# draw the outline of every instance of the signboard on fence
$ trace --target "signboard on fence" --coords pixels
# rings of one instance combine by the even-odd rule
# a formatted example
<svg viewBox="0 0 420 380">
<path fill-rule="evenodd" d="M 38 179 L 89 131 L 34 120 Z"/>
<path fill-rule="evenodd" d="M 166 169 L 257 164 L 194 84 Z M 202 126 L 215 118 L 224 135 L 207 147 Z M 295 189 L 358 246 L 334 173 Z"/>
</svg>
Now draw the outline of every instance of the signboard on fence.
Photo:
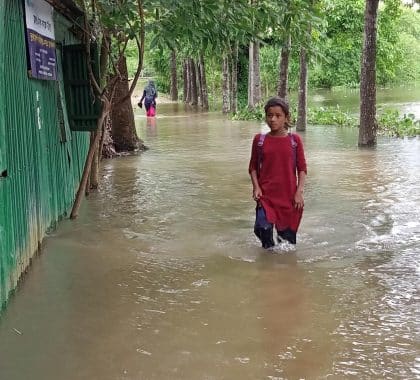
<svg viewBox="0 0 420 380">
<path fill-rule="evenodd" d="M 53 14 L 53 8 L 43 0 L 25 0 L 26 31 L 27 35 L 27 42 L 30 76 L 34 78 L 46 80 L 57 80 L 55 41 Z"/>
</svg>

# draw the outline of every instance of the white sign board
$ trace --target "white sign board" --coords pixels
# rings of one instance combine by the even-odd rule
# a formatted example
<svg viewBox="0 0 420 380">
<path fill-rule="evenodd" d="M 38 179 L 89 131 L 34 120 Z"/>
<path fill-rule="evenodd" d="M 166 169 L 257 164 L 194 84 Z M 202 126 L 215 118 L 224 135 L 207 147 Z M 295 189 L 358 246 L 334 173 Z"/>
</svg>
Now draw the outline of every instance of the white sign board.
<svg viewBox="0 0 420 380">
<path fill-rule="evenodd" d="M 54 12 L 53 7 L 43 0 L 25 0 L 25 10 L 27 41 L 27 46 L 29 55 L 31 76 L 39 79 L 56 80 L 57 76 L 55 46 L 55 38 L 53 16 Z"/>
</svg>

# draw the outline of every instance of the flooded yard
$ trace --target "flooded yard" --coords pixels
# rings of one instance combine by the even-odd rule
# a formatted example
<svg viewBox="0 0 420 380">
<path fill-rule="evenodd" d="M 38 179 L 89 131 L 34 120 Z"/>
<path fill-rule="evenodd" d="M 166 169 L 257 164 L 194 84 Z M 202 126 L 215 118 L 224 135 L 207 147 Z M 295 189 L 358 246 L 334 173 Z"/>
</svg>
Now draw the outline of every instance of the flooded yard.
<svg viewBox="0 0 420 380">
<path fill-rule="evenodd" d="M 254 206 L 247 169 L 252 137 L 265 127 L 255 122 L 236 122 L 227 120 L 217 113 L 193 113 L 176 104 L 159 105 L 157 119 L 152 122 L 139 113 L 137 117 L 139 133 L 150 149 L 141 155 L 104 161 L 101 189 L 85 200 L 77 221 L 65 220 L 45 241 L 42 255 L 37 258 L 0 319 L 0 378 L 6 380 L 229 379 L 420 379 L 420 310 L 419 306 L 420 244 L 420 138 L 396 139 L 380 137 L 376 149 L 358 149 L 357 130 L 311 126 L 301 135 L 305 145 L 308 167 L 305 210 L 296 248 L 278 245 L 272 253 L 261 249 L 253 233 Z"/>
</svg>

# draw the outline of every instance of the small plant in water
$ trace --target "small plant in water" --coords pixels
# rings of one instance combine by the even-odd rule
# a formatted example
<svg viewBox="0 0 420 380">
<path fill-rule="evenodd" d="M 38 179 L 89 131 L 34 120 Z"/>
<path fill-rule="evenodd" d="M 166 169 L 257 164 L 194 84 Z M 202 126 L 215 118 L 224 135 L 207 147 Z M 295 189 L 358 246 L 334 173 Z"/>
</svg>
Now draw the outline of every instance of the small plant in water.
<svg viewBox="0 0 420 380">
<path fill-rule="evenodd" d="M 357 126 L 357 118 L 353 116 L 348 112 L 343 111 L 338 105 L 335 107 L 308 108 L 308 123 L 318 125 L 334 125 L 344 127 L 353 127 Z"/>
<path fill-rule="evenodd" d="M 408 136 L 413 136 L 420 135 L 420 120 L 416 120 L 414 114 L 404 114 L 402 117 L 397 110 L 385 110 L 378 118 L 378 127 L 380 133 L 386 135 L 399 137 Z"/>
<path fill-rule="evenodd" d="M 240 109 L 232 118 L 234 120 L 260 120 L 260 121 L 264 120 L 265 116 L 263 105 L 264 104 L 259 104 L 253 109 L 251 109 L 247 107 L 247 106 Z"/>
</svg>

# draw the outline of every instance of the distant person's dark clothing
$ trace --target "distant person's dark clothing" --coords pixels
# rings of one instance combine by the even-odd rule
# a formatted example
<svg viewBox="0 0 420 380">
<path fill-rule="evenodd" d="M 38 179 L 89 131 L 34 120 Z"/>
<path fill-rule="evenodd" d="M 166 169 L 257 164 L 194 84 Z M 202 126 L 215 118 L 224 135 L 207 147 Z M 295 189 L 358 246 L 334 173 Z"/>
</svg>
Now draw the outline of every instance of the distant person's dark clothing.
<svg viewBox="0 0 420 380">
<path fill-rule="evenodd" d="M 143 92 L 142 98 L 140 100 L 138 104 L 141 108 L 142 106 L 143 101 L 144 99 L 144 104 L 147 116 L 155 116 L 156 104 L 156 99 L 158 95 L 154 82 L 150 79 L 149 81 Z"/>
</svg>

